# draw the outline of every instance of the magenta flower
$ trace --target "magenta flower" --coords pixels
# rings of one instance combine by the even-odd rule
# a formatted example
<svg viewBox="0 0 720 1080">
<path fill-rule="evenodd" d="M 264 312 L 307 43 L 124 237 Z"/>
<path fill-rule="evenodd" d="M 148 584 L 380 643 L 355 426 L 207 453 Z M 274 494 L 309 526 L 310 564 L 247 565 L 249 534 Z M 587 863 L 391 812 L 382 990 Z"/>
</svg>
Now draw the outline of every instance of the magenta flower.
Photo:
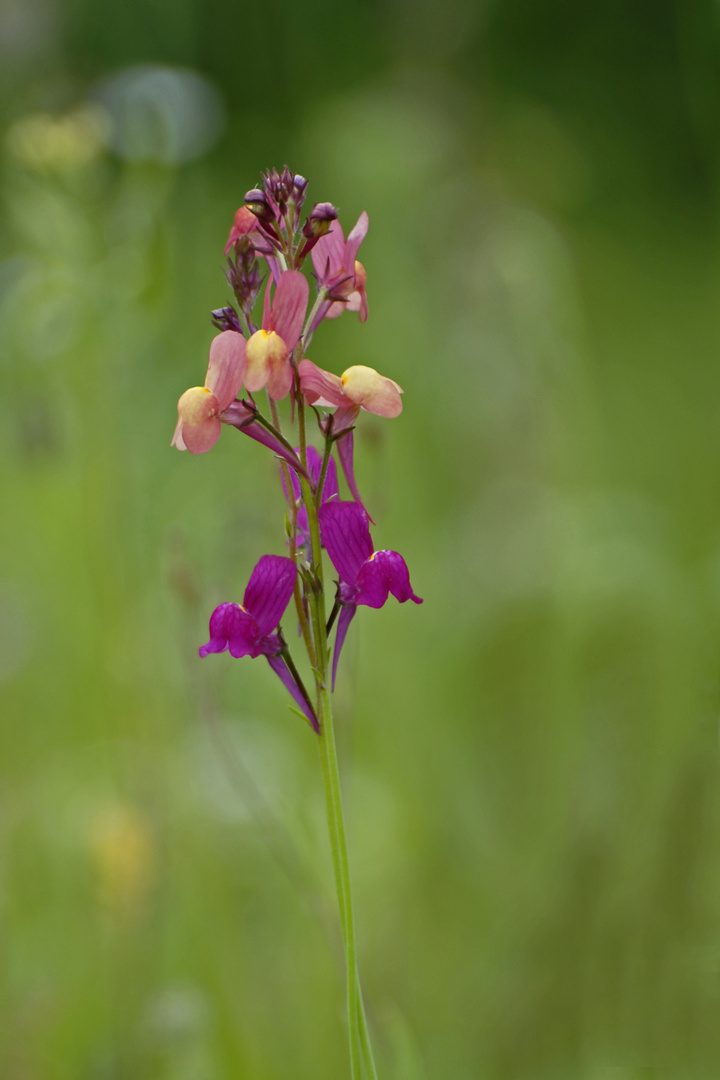
<svg viewBox="0 0 720 1080">
<path fill-rule="evenodd" d="M 363 265 L 355 259 L 360 246 L 368 231 L 369 221 L 367 214 L 364 210 L 345 241 L 342 228 L 337 220 L 332 221 L 327 233 L 318 240 L 311 252 L 312 261 L 319 286 L 327 290 L 329 299 L 319 308 L 310 330 L 314 330 L 323 318 L 336 318 L 345 309 L 358 312 L 361 323 L 367 319 L 368 307 L 365 288 L 366 274 Z"/>
<path fill-rule="evenodd" d="M 242 386 L 246 367 L 246 342 L 241 334 L 231 330 L 226 330 L 216 336 L 210 344 L 209 361 L 204 387 L 192 387 L 182 395 L 178 402 L 178 420 L 171 444 L 181 450 L 187 450 L 196 454 L 208 452 L 220 437 L 222 415 L 234 401 Z"/>
<path fill-rule="evenodd" d="M 253 393 L 265 387 L 272 399 L 279 400 L 288 395 L 293 383 L 293 369 L 289 358 L 301 335 L 310 291 L 307 280 L 299 271 L 289 270 L 280 274 L 274 298 L 271 297 L 272 282 L 268 282 L 265 294 L 262 327 L 249 338 L 246 350 L 247 366 L 244 380 L 247 390 Z"/>
<path fill-rule="evenodd" d="M 398 552 L 387 550 L 375 551 L 370 533 L 367 514 L 358 502 L 329 501 L 318 511 L 322 541 L 339 576 L 338 600 L 341 605 L 333 659 L 332 685 L 334 689 L 338 660 L 350 624 L 360 604 L 380 609 L 387 600 L 390 593 L 401 603 L 411 600 L 418 604 L 424 602 L 412 591 L 407 564 Z"/>
<path fill-rule="evenodd" d="M 281 633 L 275 632 L 292 596 L 297 576 L 297 567 L 291 559 L 281 556 L 265 555 L 260 558 L 251 575 L 243 599 L 243 604 L 225 603 L 218 606 L 211 615 L 209 627 L 211 641 L 199 648 L 199 655 L 203 658 L 212 653 L 227 651 L 235 658 L 265 656 L 271 666 L 315 730 L 319 731 L 318 723 L 307 694 L 297 673 L 288 666 L 288 655 Z"/>
</svg>

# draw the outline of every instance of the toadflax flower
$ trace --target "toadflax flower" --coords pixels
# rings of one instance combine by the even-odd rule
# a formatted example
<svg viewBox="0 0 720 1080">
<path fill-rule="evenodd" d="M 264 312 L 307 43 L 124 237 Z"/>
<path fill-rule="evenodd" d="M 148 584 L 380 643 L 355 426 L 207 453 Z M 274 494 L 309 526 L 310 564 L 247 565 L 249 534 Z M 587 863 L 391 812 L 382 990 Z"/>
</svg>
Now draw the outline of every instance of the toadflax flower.
<svg viewBox="0 0 720 1080">
<path fill-rule="evenodd" d="M 312 261 L 319 287 L 327 291 L 327 300 L 319 307 L 310 330 L 314 330 L 323 318 L 336 318 L 345 309 L 358 312 L 360 321 L 367 321 L 366 270 L 356 258 L 359 248 L 368 231 L 369 221 L 367 214 L 364 210 L 346 240 L 338 220 L 332 220 L 327 233 L 318 240 L 311 252 Z"/>
<path fill-rule="evenodd" d="M 303 359 L 299 364 L 300 387 L 309 405 L 364 409 L 377 415 L 392 418 L 398 416 L 402 410 L 402 388 L 392 380 L 379 374 L 375 369 L 362 365 L 355 365 L 349 368 L 339 377 L 320 368 L 308 359 Z"/>
<path fill-rule="evenodd" d="M 268 395 L 275 400 L 283 399 L 290 391 L 293 381 L 293 373 L 290 356 L 301 335 L 309 294 L 308 280 L 299 271 L 289 270 L 281 273 L 274 296 L 271 298 L 272 281 L 268 282 L 265 294 L 262 327 L 249 338 L 246 351 L 247 367 L 244 380 L 247 390 L 253 393 L 267 386 Z"/>
<path fill-rule="evenodd" d="M 297 673 L 288 666 L 286 646 L 281 634 L 275 632 L 292 596 L 297 576 L 297 568 L 293 560 L 283 556 L 265 555 L 260 558 L 251 575 L 241 604 L 224 602 L 213 611 L 209 622 L 210 641 L 199 649 L 199 655 L 203 658 L 212 653 L 227 651 L 235 658 L 265 656 L 271 666 L 315 730 L 319 731 L 317 719 Z"/>
<path fill-rule="evenodd" d="M 216 336 L 210 344 L 209 362 L 204 387 L 192 387 L 182 395 L 178 402 L 178 420 L 171 444 L 181 450 L 188 450 L 197 454 L 209 451 L 219 438 L 221 429 L 221 416 L 235 399 L 242 386 L 246 365 L 246 343 L 242 334 L 231 330 L 226 330 Z"/>
<path fill-rule="evenodd" d="M 418 604 L 424 602 L 412 591 L 407 564 L 398 552 L 387 550 L 375 551 L 370 533 L 367 514 L 358 502 L 328 501 L 319 511 L 319 521 L 322 541 L 340 578 L 338 600 L 341 606 L 333 658 L 332 685 L 334 689 L 338 659 L 350 624 L 359 605 L 382 608 L 391 592 L 401 604 L 411 599 Z"/>
<path fill-rule="evenodd" d="M 300 386 L 308 404 L 323 407 L 338 406 L 332 421 L 332 433 L 337 442 L 338 456 L 349 487 L 356 501 L 363 505 L 357 486 L 354 473 L 354 439 L 352 428 L 361 409 L 389 418 L 396 417 L 402 410 L 402 388 L 392 380 L 379 374 L 376 370 L 362 365 L 356 365 L 349 368 L 339 377 L 320 368 L 308 359 L 303 359 L 299 364 Z"/>
</svg>

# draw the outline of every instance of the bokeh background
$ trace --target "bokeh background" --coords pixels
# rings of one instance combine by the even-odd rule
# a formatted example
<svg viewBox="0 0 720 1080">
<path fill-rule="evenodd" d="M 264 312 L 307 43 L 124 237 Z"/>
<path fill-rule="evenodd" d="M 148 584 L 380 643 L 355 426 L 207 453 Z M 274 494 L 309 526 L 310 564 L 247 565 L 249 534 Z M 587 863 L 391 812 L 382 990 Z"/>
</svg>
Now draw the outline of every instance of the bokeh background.
<svg viewBox="0 0 720 1080">
<path fill-rule="evenodd" d="M 2 461 L 0 596 L 0 1078 L 11 1080 L 330 1080 L 347 1075 L 342 976 L 316 745 L 264 665 L 196 655 L 215 603 L 240 597 L 250 568 L 263 551 L 282 552 L 282 498 L 271 457 L 227 428 L 212 454 L 198 458 L 169 449 L 178 395 L 205 374 L 211 309 L 229 301 L 221 254 L 235 210 L 264 167 L 288 165 L 311 179 L 310 199 L 335 201 L 346 229 L 367 209 L 368 323 L 348 314 L 317 332 L 312 359 L 338 372 L 353 363 L 371 363 L 405 387 L 405 413 L 392 423 L 365 416 L 357 436 L 357 468 L 381 545 L 403 551 L 424 604 L 362 611 L 353 626 L 336 695 L 364 980 L 384 1080 L 710 1080 L 720 1070 L 720 877 L 717 738 L 720 593 L 720 418 L 718 204 L 720 189 L 720 6 L 709 0 L 401 0 L 252 4 L 215 1 L 0 0 L 0 453 Z"/>
</svg>

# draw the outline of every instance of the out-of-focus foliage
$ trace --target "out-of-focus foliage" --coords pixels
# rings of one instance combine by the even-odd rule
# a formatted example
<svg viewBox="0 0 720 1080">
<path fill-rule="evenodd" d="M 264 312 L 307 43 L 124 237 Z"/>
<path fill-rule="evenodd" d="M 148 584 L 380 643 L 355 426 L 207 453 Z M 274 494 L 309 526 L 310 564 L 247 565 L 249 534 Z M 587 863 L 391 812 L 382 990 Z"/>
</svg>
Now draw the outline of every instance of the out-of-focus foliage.
<svg viewBox="0 0 720 1080">
<path fill-rule="evenodd" d="M 221 253 L 235 209 L 263 167 L 289 165 L 311 179 L 310 197 L 335 201 L 347 226 L 367 208 L 368 324 L 348 314 L 317 332 L 311 358 L 336 372 L 356 362 L 374 365 L 405 387 L 405 413 L 392 423 L 364 416 L 357 436 L 358 480 L 376 521 L 376 543 L 403 551 L 424 604 L 360 612 L 346 647 L 338 703 L 364 980 L 384 1078 L 398 1080 L 635 1080 L 640 1077 L 716 1078 L 720 1065 L 717 709 L 720 584 L 718 290 L 720 7 L 709 2 L 573 4 L 565 0 L 280 3 L 277 9 L 192 0 L 163 4 L 4 0 L 0 9 L 0 332 L 2 493 L 0 587 L 0 922 L 0 1075 L 5 1080 L 287 1080 L 346 1076 L 339 953 L 314 736 L 291 714 L 264 665 L 196 657 L 214 603 L 236 598 L 261 552 L 282 552 L 283 496 L 270 456 L 229 428 L 207 457 L 170 451 L 177 397 L 205 374 L 211 309 L 228 301 Z"/>
</svg>

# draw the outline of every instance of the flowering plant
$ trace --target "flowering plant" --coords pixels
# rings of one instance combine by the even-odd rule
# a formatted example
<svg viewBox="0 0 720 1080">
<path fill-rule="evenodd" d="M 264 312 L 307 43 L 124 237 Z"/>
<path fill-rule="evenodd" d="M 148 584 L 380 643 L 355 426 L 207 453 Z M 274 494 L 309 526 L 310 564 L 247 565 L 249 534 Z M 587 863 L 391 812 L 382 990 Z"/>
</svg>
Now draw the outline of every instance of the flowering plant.
<svg viewBox="0 0 720 1080">
<path fill-rule="evenodd" d="M 399 602 L 423 603 L 411 588 L 407 564 L 397 551 L 375 550 L 370 531 L 372 521 L 362 501 L 355 478 L 353 429 L 363 410 L 391 419 L 402 411 L 401 387 L 364 364 L 352 366 L 339 376 L 318 367 L 305 354 L 321 321 L 353 310 L 364 323 L 368 313 L 365 270 L 356 257 L 369 225 L 364 211 L 346 238 L 331 203 L 316 204 L 301 226 L 300 221 L 308 181 L 286 169 L 269 171 L 236 213 L 225 250 L 228 259 L 227 276 L 236 303 L 211 313 L 218 334 L 212 341 L 204 385 L 186 390 L 178 401 L 178 419 L 171 445 L 200 455 L 214 447 L 225 423 L 263 444 L 278 457 L 286 508 L 286 555 L 263 554 L 251 573 L 242 603 L 225 602 L 210 615 L 210 641 L 199 649 L 200 657 L 227 651 L 235 658 L 264 656 L 317 738 L 321 759 L 331 846 L 345 952 L 351 1073 L 353 1080 L 377 1076 L 359 982 L 348 859 L 331 704 L 341 650 L 358 606 L 382 608 L 391 593 Z M 291 600 L 314 683 L 310 693 L 295 663 L 280 625 Z M 323 563 L 323 547 L 337 575 L 332 612 L 326 614 L 327 570 Z M 290 439 L 281 422 L 278 402 L 290 396 L 290 422 L 298 434 Z M 310 255 L 317 289 L 309 312 L 310 284 L 301 269 Z M 312 413 L 317 421 L 319 450 L 308 442 L 307 421 Z M 335 454 L 352 498 L 340 499 Z M 264 389 L 269 415 L 265 415 L 254 396 Z M 256 325 L 255 306 L 264 283 L 260 326 Z M 328 640 L 337 621 L 331 673 Z"/>
</svg>

